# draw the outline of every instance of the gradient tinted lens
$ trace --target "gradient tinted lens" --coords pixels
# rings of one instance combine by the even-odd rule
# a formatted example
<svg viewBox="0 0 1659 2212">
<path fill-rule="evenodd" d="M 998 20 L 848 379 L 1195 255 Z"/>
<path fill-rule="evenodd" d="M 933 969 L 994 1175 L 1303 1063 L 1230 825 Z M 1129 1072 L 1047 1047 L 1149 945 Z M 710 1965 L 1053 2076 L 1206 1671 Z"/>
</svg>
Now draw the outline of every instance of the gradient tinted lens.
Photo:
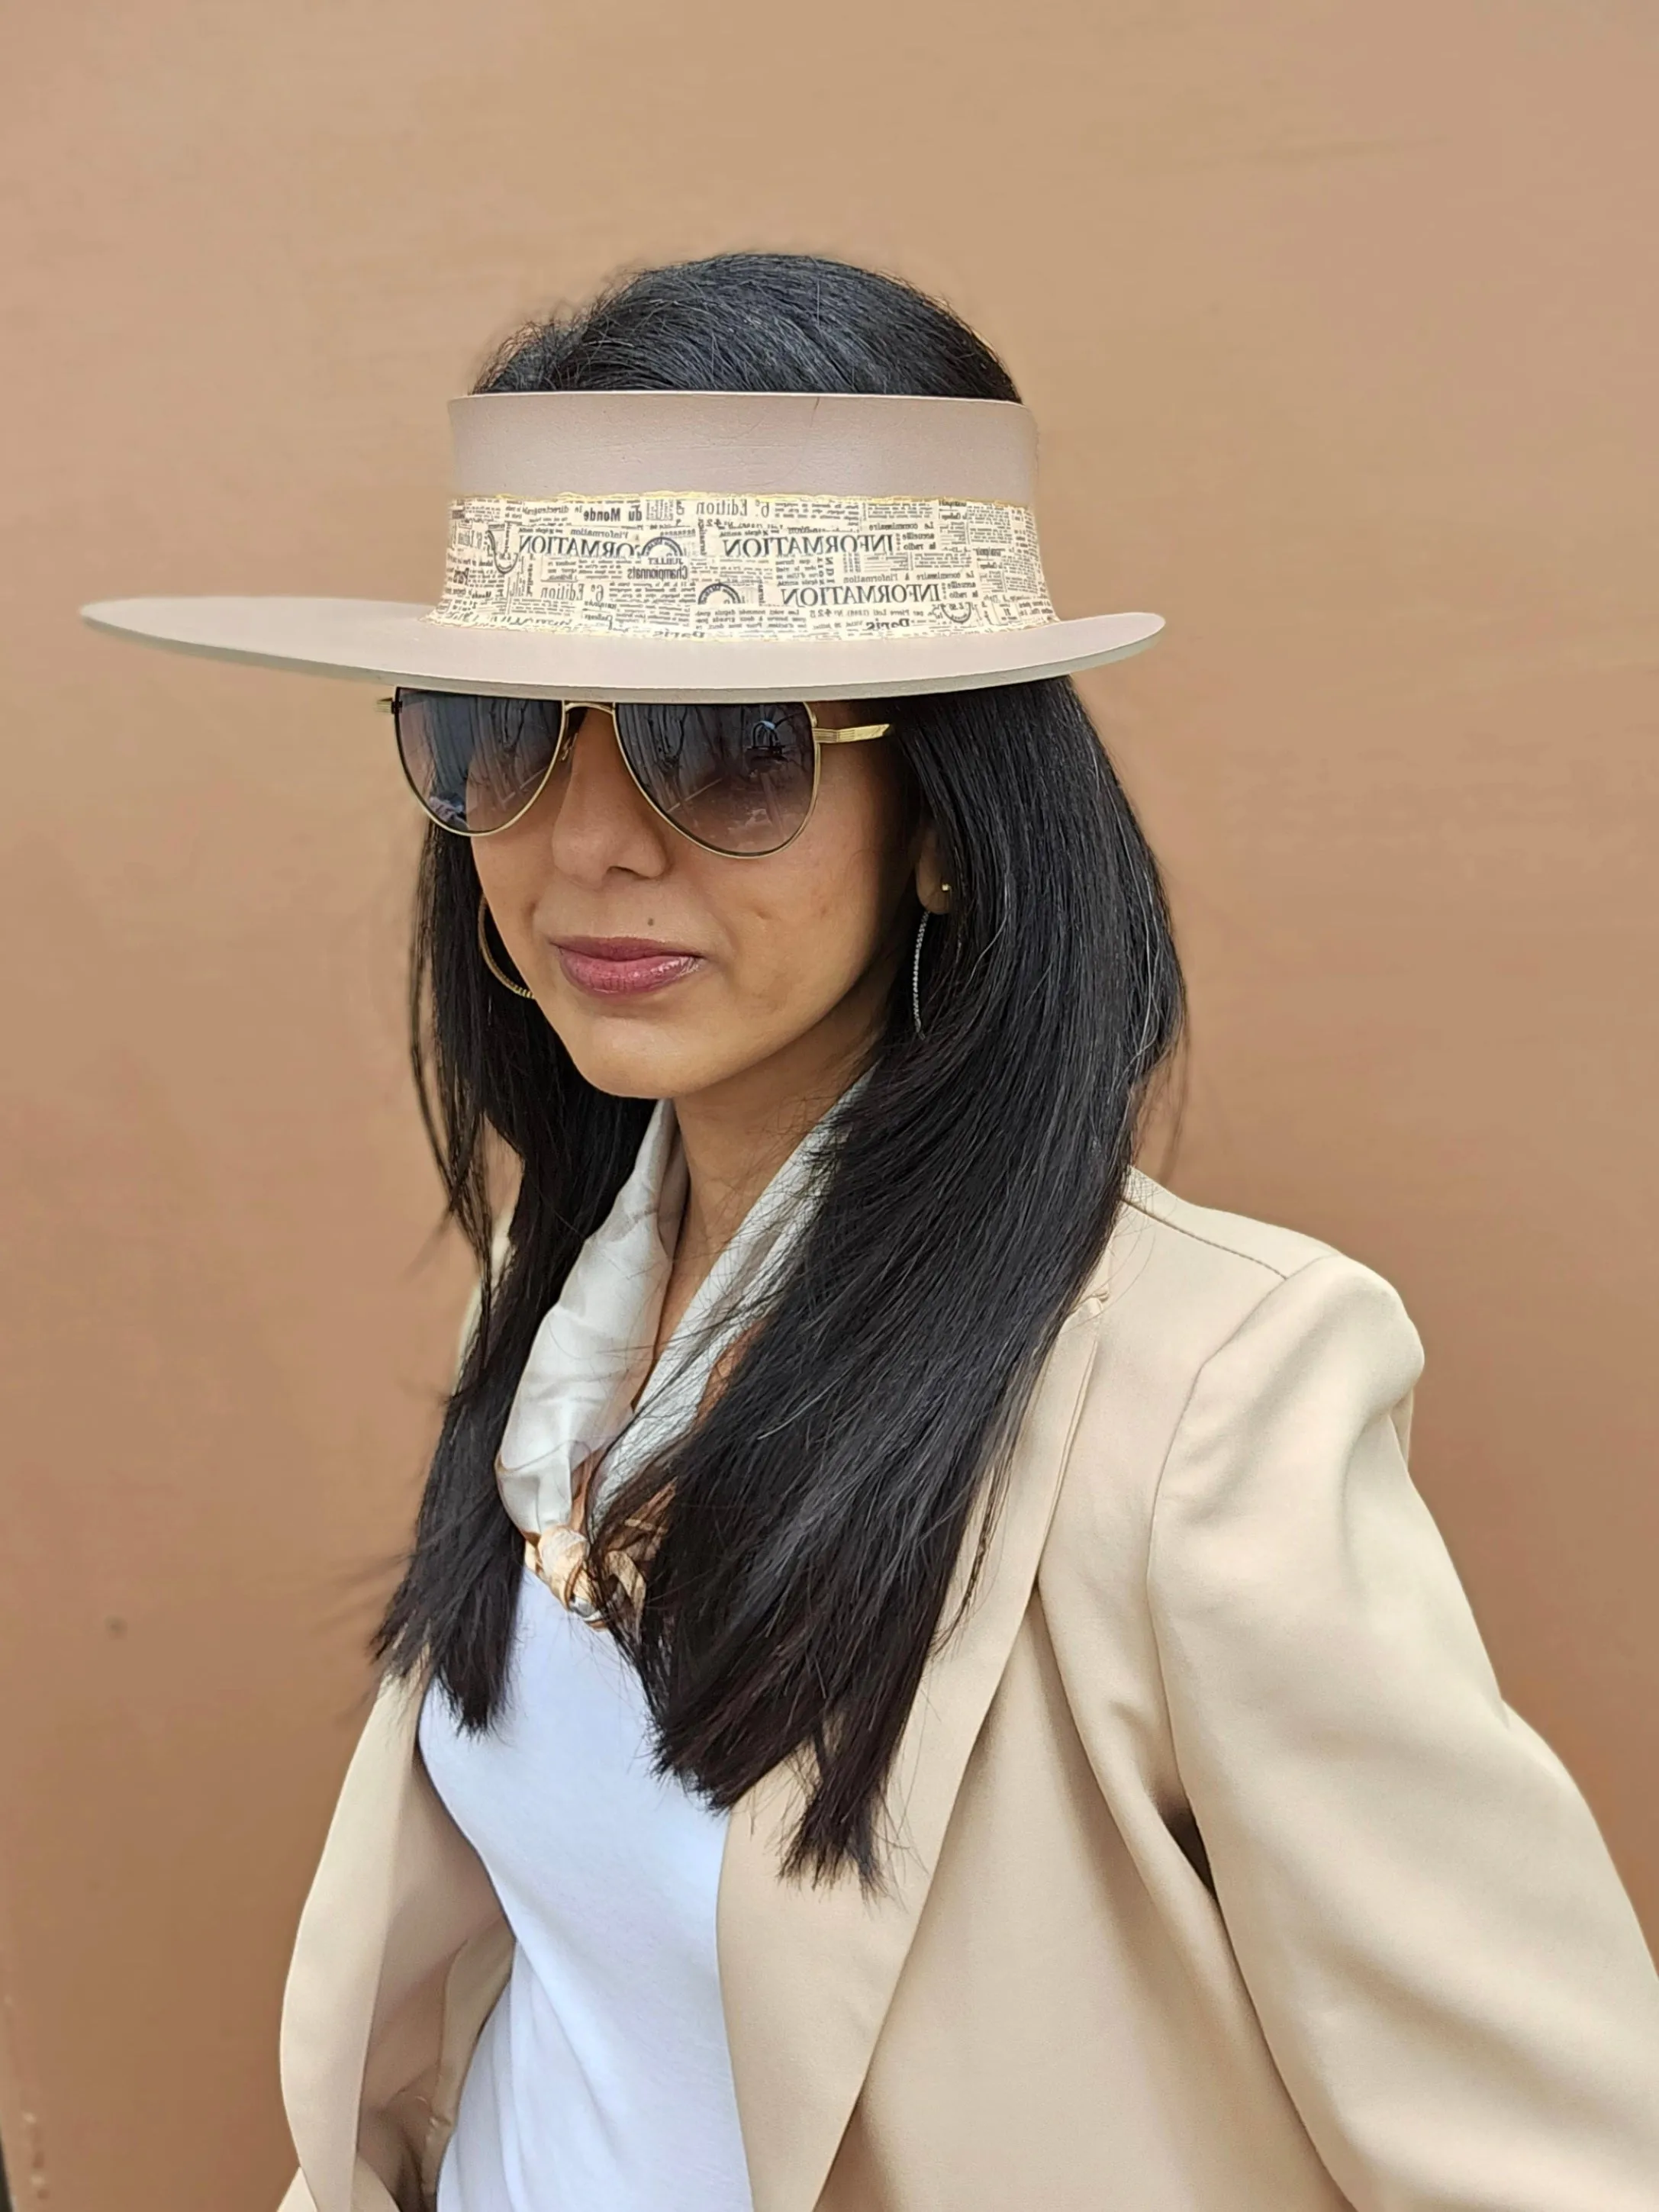
<svg viewBox="0 0 1659 2212">
<path fill-rule="evenodd" d="M 731 855 L 757 855 L 778 849 L 799 833 L 811 811 L 815 787 L 815 746 L 809 710 L 799 703 L 754 705 L 620 704 L 614 709 L 619 742 L 635 777 L 651 800 L 674 825 L 709 849 Z"/>
<path fill-rule="evenodd" d="M 428 812 L 443 827 L 463 834 L 483 835 L 507 825 L 532 802 L 545 779 L 557 749 L 564 712 L 560 702 L 401 690 L 396 694 L 396 720 L 400 756 L 408 781 Z"/>
</svg>

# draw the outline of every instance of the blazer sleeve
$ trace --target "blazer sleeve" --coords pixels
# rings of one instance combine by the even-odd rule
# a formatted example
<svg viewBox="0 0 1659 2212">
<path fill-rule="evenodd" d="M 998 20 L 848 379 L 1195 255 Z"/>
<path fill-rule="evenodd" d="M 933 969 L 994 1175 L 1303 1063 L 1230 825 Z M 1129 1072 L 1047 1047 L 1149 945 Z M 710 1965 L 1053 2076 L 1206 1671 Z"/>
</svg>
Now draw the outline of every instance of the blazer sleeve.
<svg viewBox="0 0 1659 2212">
<path fill-rule="evenodd" d="M 1407 1474 L 1402 1437 L 1421 1347 L 1395 1292 L 1358 1264 L 1328 1255 L 1278 1285 L 1199 1373 L 1162 1474 L 1152 1517 L 1148 1587 L 1176 1757 L 1232 1945 L 1275 2060 L 1322 2160 L 1358 2212 L 1653 2212 L 1659 2204 L 1659 1979 L 1590 1812 L 1558 1759 L 1503 1700 L 1453 1565 Z"/>
</svg>

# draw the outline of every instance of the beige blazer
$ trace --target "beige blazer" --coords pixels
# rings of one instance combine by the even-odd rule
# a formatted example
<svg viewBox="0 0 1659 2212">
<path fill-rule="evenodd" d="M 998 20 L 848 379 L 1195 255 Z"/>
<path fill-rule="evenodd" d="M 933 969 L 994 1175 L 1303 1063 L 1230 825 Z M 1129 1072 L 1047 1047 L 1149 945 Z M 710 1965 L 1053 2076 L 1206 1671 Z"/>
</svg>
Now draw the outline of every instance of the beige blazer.
<svg viewBox="0 0 1659 2212">
<path fill-rule="evenodd" d="M 775 1861 L 793 1788 L 775 1776 L 732 1817 L 718 1907 L 721 1984 L 756 2212 L 1653 2212 L 1659 2204 L 1659 1982 L 1589 1812 L 1552 1752 L 1503 1703 L 1455 1571 L 1405 1468 L 1407 1408 L 1421 1352 L 1395 1292 L 1368 1270 L 1298 1235 L 1188 1206 L 1138 1177 L 1097 1274 L 1061 1331 L 1022 1427 L 988 1572 L 916 1700 L 892 1796 L 898 1843 L 885 1895 L 782 1881 Z M 483 1867 L 437 1799 L 416 1753 L 416 1693 L 385 1688 L 350 1765 L 298 1935 L 282 2025 L 283 2082 L 301 2168 L 283 2212 L 419 2212 L 428 2206 L 474 2039 L 507 1973 L 513 1944 Z"/>
</svg>

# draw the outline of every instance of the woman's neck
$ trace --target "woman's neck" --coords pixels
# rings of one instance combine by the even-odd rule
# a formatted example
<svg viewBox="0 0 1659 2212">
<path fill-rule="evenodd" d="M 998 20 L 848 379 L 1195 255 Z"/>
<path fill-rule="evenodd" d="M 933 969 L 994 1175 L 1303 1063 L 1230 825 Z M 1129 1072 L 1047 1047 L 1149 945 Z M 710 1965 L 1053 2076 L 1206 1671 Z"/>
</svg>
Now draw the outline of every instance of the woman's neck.
<svg viewBox="0 0 1659 2212">
<path fill-rule="evenodd" d="M 868 1053 L 863 1038 L 855 1049 L 843 1040 L 834 1054 L 820 1049 L 810 1058 L 799 1049 L 810 1041 L 803 1038 L 781 1054 L 719 1085 L 674 1102 L 688 1173 L 688 1194 L 659 1325 L 658 1350 L 672 1334 L 710 1269 L 765 1188 L 796 1147 L 854 1080 Z"/>
</svg>

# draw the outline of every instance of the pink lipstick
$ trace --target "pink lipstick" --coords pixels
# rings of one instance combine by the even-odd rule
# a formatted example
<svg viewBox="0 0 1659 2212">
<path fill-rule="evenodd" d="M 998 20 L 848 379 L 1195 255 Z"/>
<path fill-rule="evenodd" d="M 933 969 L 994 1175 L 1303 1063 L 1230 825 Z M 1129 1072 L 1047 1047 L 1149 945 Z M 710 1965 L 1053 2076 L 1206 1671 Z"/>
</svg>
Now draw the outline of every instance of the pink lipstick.
<svg viewBox="0 0 1659 2212">
<path fill-rule="evenodd" d="M 555 940 L 554 948 L 565 976 L 580 988 L 602 997 L 633 996 L 660 989 L 688 975 L 702 964 L 702 955 L 644 939 L 577 937 Z"/>
</svg>

